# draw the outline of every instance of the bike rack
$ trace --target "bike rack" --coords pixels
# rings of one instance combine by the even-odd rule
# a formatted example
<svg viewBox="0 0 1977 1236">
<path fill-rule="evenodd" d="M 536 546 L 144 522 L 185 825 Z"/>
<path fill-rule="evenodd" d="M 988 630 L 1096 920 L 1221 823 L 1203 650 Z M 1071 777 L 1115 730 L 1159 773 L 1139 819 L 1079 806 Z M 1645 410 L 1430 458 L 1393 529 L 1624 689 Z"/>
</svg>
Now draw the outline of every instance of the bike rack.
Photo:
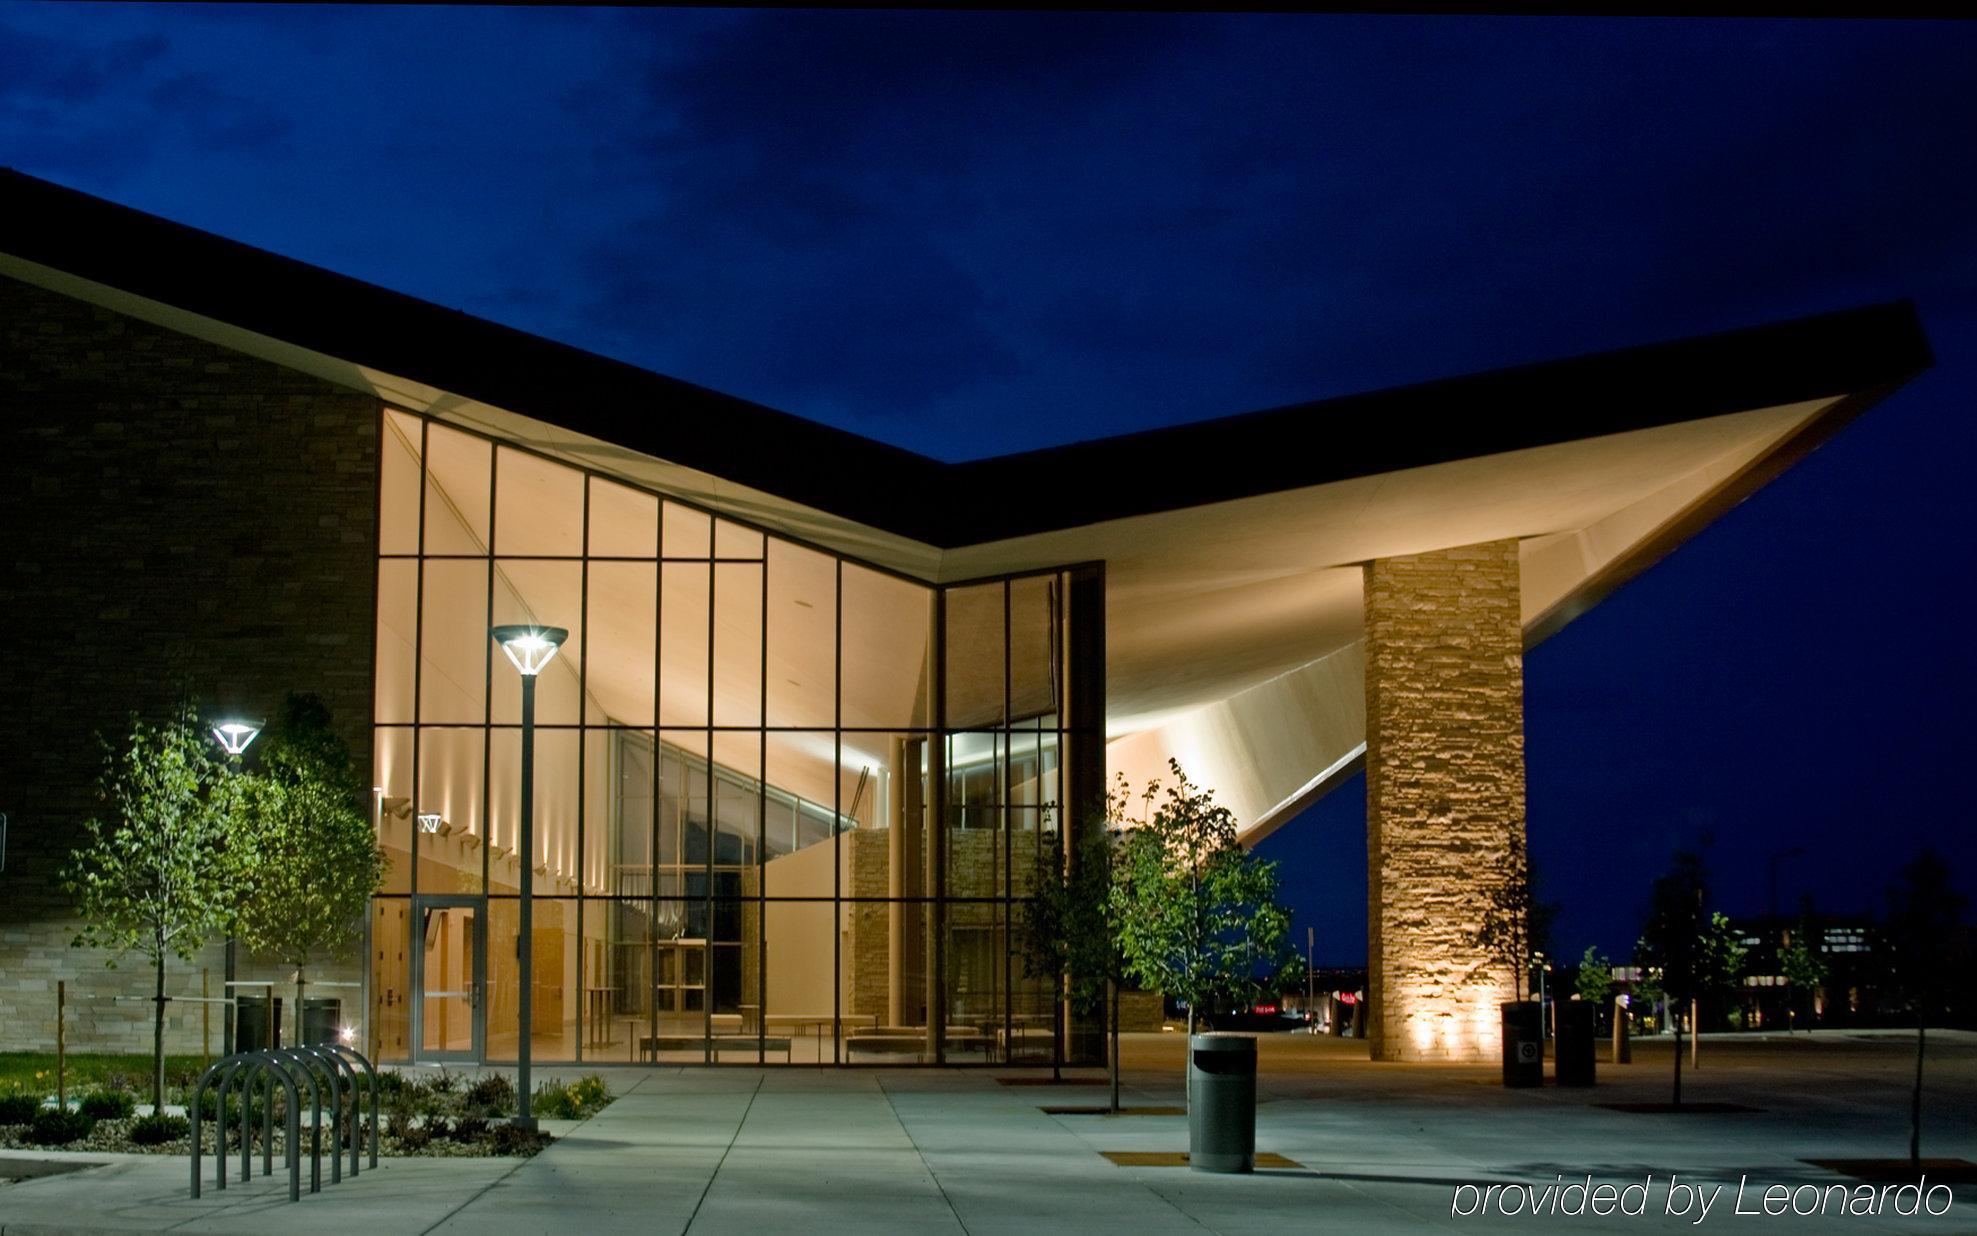
<svg viewBox="0 0 1977 1236">
<path fill-rule="evenodd" d="M 227 1185 L 226 1104 L 230 1092 L 239 1096 L 240 1181 L 251 1180 L 253 1138 L 251 1098 L 257 1081 L 262 1091 L 262 1176 L 273 1175 L 273 1101 L 278 1084 L 286 1094 L 285 1163 L 289 1177 L 289 1200 L 298 1201 L 301 1193 L 301 1099 L 306 1086 L 311 1108 L 310 1141 L 310 1192 L 320 1192 L 323 1108 L 327 1095 L 331 1122 L 331 1184 L 342 1181 L 342 1146 L 348 1136 L 350 1175 L 358 1174 L 364 1121 L 357 1096 L 360 1065 L 369 1101 L 370 1168 L 378 1162 L 378 1079 L 374 1068 L 362 1054 L 344 1045 L 316 1045 L 235 1053 L 212 1064 L 201 1077 L 188 1107 L 192 1128 L 190 1197 L 201 1197 L 202 1117 L 208 1090 L 215 1092 L 215 1188 L 223 1190 Z M 349 1115 L 346 1122 L 343 1099 L 349 1097 Z"/>
</svg>

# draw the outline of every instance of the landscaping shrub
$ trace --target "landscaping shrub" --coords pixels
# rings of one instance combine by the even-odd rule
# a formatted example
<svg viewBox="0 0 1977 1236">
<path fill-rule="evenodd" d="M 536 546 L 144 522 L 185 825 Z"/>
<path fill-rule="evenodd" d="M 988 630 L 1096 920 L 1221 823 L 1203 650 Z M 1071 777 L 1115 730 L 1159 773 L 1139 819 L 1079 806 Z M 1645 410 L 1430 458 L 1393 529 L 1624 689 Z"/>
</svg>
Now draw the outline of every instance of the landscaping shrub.
<svg viewBox="0 0 1977 1236">
<path fill-rule="evenodd" d="M 522 1129 L 510 1123 L 501 1123 L 492 1127 L 487 1143 L 491 1152 L 498 1155 L 513 1156 L 528 1156 L 538 1152 L 551 1140 L 546 1134 Z"/>
<path fill-rule="evenodd" d="M 49 1109 L 37 1113 L 28 1126 L 27 1139 L 37 1145 L 67 1145 L 88 1136 L 94 1129 L 96 1120 L 83 1112 Z"/>
<path fill-rule="evenodd" d="M 424 1079 L 420 1086 L 427 1094 L 434 1096 L 444 1096 L 452 1094 L 458 1087 L 461 1079 L 442 1066 L 435 1072 Z"/>
<path fill-rule="evenodd" d="M 188 1120 L 180 1116 L 154 1114 L 142 1117 L 134 1121 L 129 1130 L 130 1141 L 139 1145 L 159 1145 L 190 1136 L 190 1126 Z"/>
<path fill-rule="evenodd" d="M 569 1085 L 547 1082 L 538 1087 L 532 1110 L 538 1116 L 568 1120 L 581 1119 L 599 1110 L 609 1102 L 610 1094 L 602 1078 L 595 1074 L 590 1074 Z"/>
<path fill-rule="evenodd" d="M 384 1133 L 398 1141 L 407 1141 L 414 1127 L 412 1123 L 412 1109 L 410 1103 L 401 1099 L 390 1106 L 387 1111 Z"/>
<path fill-rule="evenodd" d="M 428 1139 L 447 1138 L 451 1136 L 453 1131 L 453 1123 L 442 1117 L 428 1115 L 422 1127 Z"/>
<path fill-rule="evenodd" d="M 37 1096 L 21 1093 L 0 1096 L 0 1125 L 19 1125 L 29 1123 L 40 1109 L 41 1103 Z"/>
<path fill-rule="evenodd" d="M 433 1131 L 426 1126 L 408 1125 L 398 1137 L 401 1147 L 408 1152 L 414 1152 L 423 1149 L 432 1141 Z"/>
<path fill-rule="evenodd" d="M 506 1074 L 493 1074 L 481 1078 L 468 1087 L 464 1096 L 466 1104 L 483 1109 L 487 1114 L 494 1116 L 505 1116 L 513 1113 L 515 1105 L 515 1086 Z"/>
<path fill-rule="evenodd" d="M 532 1106 L 532 1113 L 537 1116 L 558 1119 L 578 1119 L 579 1115 L 576 1104 L 572 1098 L 568 1087 L 560 1083 L 545 1082 L 538 1085 Z"/>
<path fill-rule="evenodd" d="M 569 1087 L 570 1097 L 581 1114 L 588 1115 L 600 1110 L 609 1103 L 611 1097 L 607 1086 L 601 1076 L 593 1073 L 581 1078 Z"/>
<path fill-rule="evenodd" d="M 79 1111 L 95 1120 L 112 1120 L 129 1118 L 135 1112 L 135 1100 L 131 1094 L 125 1091 L 105 1090 L 93 1093 L 83 1098 L 79 1104 Z"/>
<path fill-rule="evenodd" d="M 469 1107 L 454 1124 L 450 1134 L 453 1140 L 464 1143 L 472 1142 L 485 1138 L 490 1130 L 490 1121 L 486 1112 L 482 1109 L 475 1107 Z"/>
</svg>

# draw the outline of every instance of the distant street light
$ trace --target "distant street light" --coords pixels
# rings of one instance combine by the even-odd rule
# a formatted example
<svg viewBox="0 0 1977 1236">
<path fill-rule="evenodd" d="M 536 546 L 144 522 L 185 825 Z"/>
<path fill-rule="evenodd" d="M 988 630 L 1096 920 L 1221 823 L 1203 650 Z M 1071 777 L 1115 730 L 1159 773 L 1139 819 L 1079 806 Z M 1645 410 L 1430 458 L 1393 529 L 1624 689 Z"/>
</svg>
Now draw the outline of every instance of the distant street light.
<svg viewBox="0 0 1977 1236">
<path fill-rule="evenodd" d="M 525 624 L 506 624 L 493 627 L 490 631 L 521 675 L 522 744 L 520 774 L 520 816 L 517 852 L 521 855 L 520 874 L 518 964 L 519 968 L 518 1047 L 517 1075 L 518 1111 L 512 1122 L 518 1128 L 533 1131 L 538 1126 L 532 1112 L 531 1059 L 532 995 L 532 897 L 534 848 L 533 841 L 533 734 L 536 679 L 569 635 L 566 629 Z"/>
<path fill-rule="evenodd" d="M 1545 1015 L 1547 992 L 1546 976 L 1552 968 L 1544 953 L 1536 951 L 1533 955 L 1533 964 L 1538 969 L 1540 988 L 1540 1005 L 1541 1037 L 1550 1038 L 1549 1020 Z"/>
</svg>

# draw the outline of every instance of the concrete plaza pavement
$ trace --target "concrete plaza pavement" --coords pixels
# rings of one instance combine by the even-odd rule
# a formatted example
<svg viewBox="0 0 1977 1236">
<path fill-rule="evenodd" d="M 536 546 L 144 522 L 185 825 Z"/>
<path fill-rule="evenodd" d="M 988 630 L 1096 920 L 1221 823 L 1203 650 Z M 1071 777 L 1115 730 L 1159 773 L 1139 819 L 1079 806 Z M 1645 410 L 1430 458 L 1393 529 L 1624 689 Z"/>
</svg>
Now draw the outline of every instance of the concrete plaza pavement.
<svg viewBox="0 0 1977 1236">
<path fill-rule="evenodd" d="M 399 1158 L 289 1205 L 280 1176 L 188 1199 L 184 1158 L 85 1155 L 101 1167 L 0 1185 L 0 1236 L 142 1230 L 412 1233 L 817 1233 L 1255 1232 L 1280 1227 L 1366 1232 L 1468 1229 L 1523 1232 L 1542 1225 L 1577 1231 L 1693 1230 L 1698 1213 L 1667 1214 L 1666 1180 L 1725 1187 L 1701 1227 L 1977 1232 L 1977 1188 L 1958 1186 L 1945 1216 L 1754 1217 L 1731 1214 L 1737 1180 L 1748 1176 L 1747 1209 L 1766 1185 L 1852 1183 L 1802 1160 L 1904 1155 L 1912 1037 L 1833 1034 L 1707 1040 L 1684 1097 L 1757 1109 L 1716 1114 L 1647 1115 L 1597 1106 L 1667 1098 L 1669 1044 L 1638 1043 L 1634 1065 L 1603 1068 L 1597 1090 L 1503 1091 L 1490 1068 L 1372 1065 L 1354 1041 L 1277 1035 L 1262 1039 L 1258 1145 L 1300 1165 L 1241 1177 L 1115 1165 L 1099 1152 L 1185 1150 L 1183 1117 L 1047 1115 L 1041 1106 L 1102 1103 L 1104 1089 L 1090 1070 L 1068 1085 L 1005 1085 L 1016 1070 L 604 1069 L 619 1099 L 532 1160 Z M 1654 1174 L 1645 1216 L 1454 1215 L 1458 1186 L 1584 1180 L 1625 1186 Z M 1977 1034 L 1932 1033 L 1925 1155 L 1977 1159 Z M 1167 1105 L 1181 1100 L 1179 1036 L 1134 1036 L 1125 1051 L 1128 1104 Z"/>
</svg>

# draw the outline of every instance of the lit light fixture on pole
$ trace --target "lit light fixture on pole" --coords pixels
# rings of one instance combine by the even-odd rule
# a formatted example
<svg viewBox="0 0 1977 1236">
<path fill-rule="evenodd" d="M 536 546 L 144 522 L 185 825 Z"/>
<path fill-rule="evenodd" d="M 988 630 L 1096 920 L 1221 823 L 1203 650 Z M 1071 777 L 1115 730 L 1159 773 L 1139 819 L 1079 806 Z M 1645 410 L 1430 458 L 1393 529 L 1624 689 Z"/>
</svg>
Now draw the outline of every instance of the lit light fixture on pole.
<svg viewBox="0 0 1977 1236">
<path fill-rule="evenodd" d="M 220 721 L 211 728 L 212 735 L 230 757 L 240 757 L 261 731 L 264 723 L 235 718 Z M 223 977 L 226 993 L 232 996 L 236 970 L 236 943 L 230 931 L 226 940 Z M 230 1004 L 227 1008 L 225 1032 L 230 1043 L 238 1036 L 235 1006 Z M 272 988 L 270 987 L 267 1014 L 271 1046 L 278 1042 L 279 1029 L 273 1016 Z"/>
<path fill-rule="evenodd" d="M 569 634 L 566 629 L 525 624 L 509 624 L 492 627 L 491 634 L 521 674 L 521 715 L 520 818 L 516 851 L 523 856 L 520 877 L 518 958 L 519 976 L 517 1087 L 517 1114 L 511 1122 L 517 1127 L 533 1131 L 537 1126 L 532 1111 L 531 1059 L 532 995 L 533 775 L 533 738 L 536 676 L 548 665 Z"/>
<path fill-rule="evenodd" d="M 240 756 L 262 730 L 262 722 L 233 719 L 220 722 L 212 727 L 212 734 L 226 752 L 232 756 Z"/>
</svg>

